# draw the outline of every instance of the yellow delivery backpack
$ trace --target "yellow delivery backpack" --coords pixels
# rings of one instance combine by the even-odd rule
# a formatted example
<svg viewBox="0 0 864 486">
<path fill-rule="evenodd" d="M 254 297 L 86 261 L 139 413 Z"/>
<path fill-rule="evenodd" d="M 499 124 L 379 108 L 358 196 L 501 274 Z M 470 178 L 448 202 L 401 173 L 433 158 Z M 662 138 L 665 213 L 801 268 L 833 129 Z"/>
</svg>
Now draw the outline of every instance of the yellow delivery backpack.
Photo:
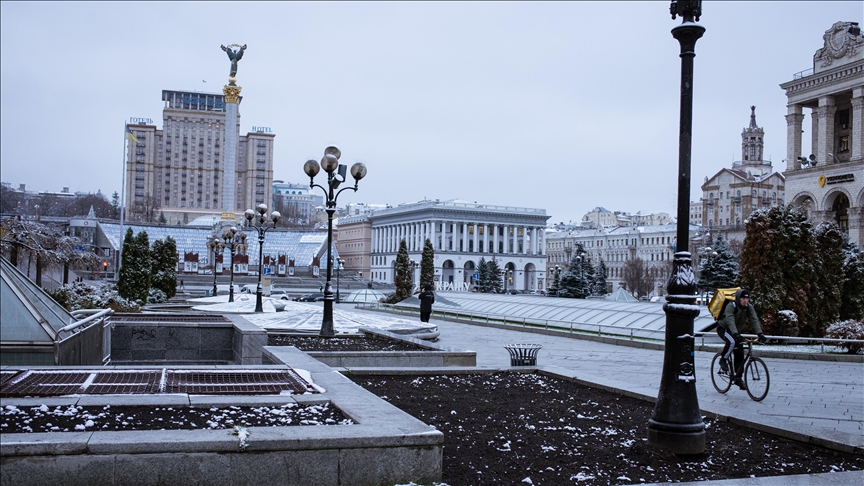
<svg viewBox="0 0 864 486">
<path fill-rule="evenodd" d="M 722 317 L 726 307 L 729 302 L 734 302 L 736 292 L 742 288 L 737 287 L 736 288 L 722 289 L 717 289 L 713 295 L 708 305 L 708 309 L 709 311 L 715 319 L 715 321 L 719 321 Z"/>
</svg>

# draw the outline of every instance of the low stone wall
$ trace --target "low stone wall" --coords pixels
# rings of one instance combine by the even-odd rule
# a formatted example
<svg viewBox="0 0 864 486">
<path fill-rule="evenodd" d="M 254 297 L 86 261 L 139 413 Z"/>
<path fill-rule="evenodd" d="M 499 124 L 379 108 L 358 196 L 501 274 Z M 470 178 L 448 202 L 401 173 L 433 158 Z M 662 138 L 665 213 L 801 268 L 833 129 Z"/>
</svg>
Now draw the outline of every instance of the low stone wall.
<svg viewBox="0 0 864 486">
<path fill-rule="evenodd" d="M 261 349 L 266 343 L 266 331 L 238 316 L 215 317 L 211 320 L 184 322 L 176 319 L 160 318 L 161 314 L 148 314 L 146 322 L 139 317 L 132 321 L 123 321 L 122 316 L 114 322 L 111 344 L 111 363 L 118 365 L 211 364 L 261 364 Z"/>
<path fill-rule="evenodd" d="M 71 486 L 97 484 L 126 484 L 130 485 L 185 484 L 328 485 L 430 484 L 441 480 L 443 453 L 443 434 L 377 397 L 320 362 L 291 347 L 267 347 L 265 351 L 268 361 L 308 371 L 314 383 L 325 390 L 320 395 L 207 397 L 178 395 L 129 395 L 99 396 L 101 400 L 129 405 L 136 400 L 151 406 L 165 400 L 173 406 L 208 406 L 212 403 L 239 405 L 297 401 L 302 403 L 328 401 L 357 423 L 353 425 L 274 427 L 250 427 L 246 450 L 241 451 L 238 438 L 229 430 L 115 431 L 8 434 L 0 434 L 0 486 L 59 484 Z M 34 400 L 52 406 L 86 399 L 92 402 L 96 396 L 2 399 L 0 406 L 13 405 Z"/>
</svg>

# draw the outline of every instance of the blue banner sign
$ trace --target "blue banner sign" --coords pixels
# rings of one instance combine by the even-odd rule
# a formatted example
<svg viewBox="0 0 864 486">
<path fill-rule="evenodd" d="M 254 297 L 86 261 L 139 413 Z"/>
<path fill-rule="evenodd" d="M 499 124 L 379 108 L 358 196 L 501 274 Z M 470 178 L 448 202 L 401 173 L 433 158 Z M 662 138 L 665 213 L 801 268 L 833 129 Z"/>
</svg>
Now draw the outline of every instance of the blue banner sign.
<svg viewBox="0 0 864 486">
<path fill-rule="evenodd" d="M 213 108 L 224 108 L 224 101 L 211 98 L 207 99 L 203 99 L 199 97 L 182 96 L 179 101 L 184 104 L 195 105 L 202 105 L 207 106 Z"/>
<path fill-rule="evenodd" d="M 252 130 L 253 132 L 262 133 L 272 133 L 271 129 L 270 127 L 256 126 L 252 126 Z"/>
<path fill-rule="evenodd" d="M 132 124 L 153 125 L 154 124 L 152 119 L 148 118 L 130 117 L 130 124 Z"/>
</svg>

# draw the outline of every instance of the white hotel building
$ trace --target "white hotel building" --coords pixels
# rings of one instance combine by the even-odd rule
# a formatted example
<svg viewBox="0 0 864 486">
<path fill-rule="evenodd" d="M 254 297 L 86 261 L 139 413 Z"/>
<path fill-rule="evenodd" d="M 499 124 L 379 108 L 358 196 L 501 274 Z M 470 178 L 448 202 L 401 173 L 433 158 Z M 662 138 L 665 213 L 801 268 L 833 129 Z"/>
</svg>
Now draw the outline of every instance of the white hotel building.
<svg viewBox="0 0 864 486">
<path fill-rule="evenodd" d="M 544 209 L 535 209 L 487 205 L 454 200 L 449 201 L 425 200 L 375 211 L 368 215 L 371 225 L 371 277 L 373 281 L 393 283 L 395 275 L 395 260 L 402 239 L 408 244 L 409 258 L 419 263 L 425 240 L 429 239 L 433 244 L 435 255 L 434 264 L 437 289 L 467 290 L 471 286 L 478 262 L 482 258 L 488 261 L 494 258 L 502 270 L 511 271 L 507 287 L 518 291 L 546 289 L 545 227 L 548 217 Z M 419 284 L 419 266 L 415 273 L 415 284 Z"/>
</svg>

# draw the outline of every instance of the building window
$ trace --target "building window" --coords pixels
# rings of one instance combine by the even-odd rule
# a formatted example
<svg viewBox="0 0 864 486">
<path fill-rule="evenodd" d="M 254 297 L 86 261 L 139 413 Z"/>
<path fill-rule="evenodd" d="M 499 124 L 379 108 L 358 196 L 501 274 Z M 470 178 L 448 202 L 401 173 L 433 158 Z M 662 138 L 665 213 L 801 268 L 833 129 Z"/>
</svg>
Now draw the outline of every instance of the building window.
<svg viewBox="0 0 864 486">
<path fill-rule="evenodd" d="M 848 152 L 849 148 L 849 138 L 848 134 L 843 136 L 839 137 L 838 149 L 838 153 Z"/>
</svg>

